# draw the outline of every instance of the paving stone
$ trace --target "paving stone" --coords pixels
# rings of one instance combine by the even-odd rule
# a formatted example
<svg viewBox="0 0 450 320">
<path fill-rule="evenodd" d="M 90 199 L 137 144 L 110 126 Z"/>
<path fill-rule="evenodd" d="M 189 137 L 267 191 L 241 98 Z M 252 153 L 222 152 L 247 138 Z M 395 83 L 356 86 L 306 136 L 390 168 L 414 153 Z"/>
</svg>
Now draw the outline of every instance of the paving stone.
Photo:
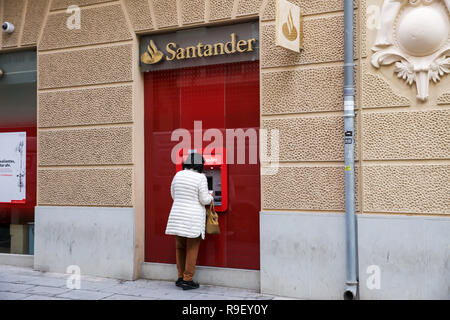
<svg viewBox="0 0 450 320">
<path fill-rule="evenodd" d="M 65 298 L 77 300 L 99 300 L 107 297 L 113 295 L 110 293 L 96 291 L 80 290 L 82 289 L 78 290 L 72 290 L 66 293 L 61 294 L 56 296 L 56 297 L 61 298 Z"/>
<path fill-rule="evenodd" d="M 140 296 L 145 297 L 157 299 L 171 300 L 176 299 L 191 299 L 198 294 L 191 291 L 184 291 L 174 285 L 173 288 L 169 289 L 165 288 L 159 289 L 152 287 L 147 288 L 143 287 L 135 287 L 121 284 L 112 288 L 105 289 L 105 291 L 110 292 L 112 291 L 116 294 L 136 296 Z"/>
<path fill-rule="evenodd" d="M 261 295 L 249 295 L 249 296 L 242 298 L 245 300 L 273 300 L 274 297 L 273 296 Z"/>
<path fill-rule="evenodd" d="M 301 299 L 294 298 L 288 297 L 282 297 L 277 296 L 273 297 L 273 300 L 303 300 Z"/>
<path fill-rule="evenodd" d="M 249 290 L 237 288 L 224 287 L 208 286 L 203 286 L 201 285 L 199 289 L 195 289 L 202 293 L 208 294 L 221 295 L 231 296 L 237 298 L 246 298 L 246 297 L 258 295 L 259 293 L 253 290 Z"/>
<path fill-rule="evenodd" d="M 67 279 L 72 274 L 57 273 L 43 272 L 41 272 L 41 276 L 44 277 L 48 278 L 52 278 Z"/>
<path fill-rule="evenodd" d="M 3 296 L 7 299 L 48 300 L 48 299 L 109 300 L 223 300 L 268 300 L 274 298 L 287 299 L 283 297 L 275 297 L 271 295 L 261 294 L 254 290 L 206 285 L 201 285 L 199 289 L 185 291 L 175 286 L 174 281 L 161 281 L 145 279 L 139 279 L 135 281 L 125 281 L 114 279 L 89 276 L 81 276 L 81 290 L 72 290 L 66 287 L 69 275 L 34 271 L 31 269 L 0 265 L 0 279 L 4 280 L 0 285 L 0 291 L 2 284 L 6 292 L 0 292 L 0 300 Z"/>
<path fill-rule="evenodd" d="M 42 295 L 30 295 L 32 296 L 28 296 L 22 300 L 70 300 L 68 299 L 60 298 L 48 296 Z"/>
<path fill-rule="evenodd" d="M 109 290 L 108 289 L 113 287 L 119 284 L 119 280 L 113 281 L 108 279 L 108 280 L 97 281 L 87 280 L 82 277 L 80 283 L 80 289 L 84 290 L 99 291 L 113 292 Z"/>
<path fill-rule="evenodd" d="M 200 294 L 194 298 L 196 299 L 194 300 L 237 300 L 237 298 L 236 297 L 228 296 L 213 294 Z"/>
<path fill-rule="evenodd" d="M 101 300 L 160 300 L 160 299 L 148 297 L 139 296 L 123 295 L 118 294 L 114 294 L 114 295 L 107 297 Z"/>
<path fill-rule="evenodd" d="M 158 290 L 159 289 L 169 289 L 175 286 L 174 282 L 162 281 L 151 280 L 145 279 L 138 279 L 134 281 L 122 281 L 122 282 L 118 284 L 120 285 L 132 288 L 142 288 Z"/>
<path fill-rule="evenodd" d="M 34 287 L 33 285 L 21 284 L 4 282 L 0 282 L 0 292 L 16 292 L 21 291 Z"/>
<path fill-rule="evenodd" d="M 25 298 L 29 296 L 30 295 L 25 294 L 9 292 L 0 292 L 0 301 L 3 300 L 20 300 Z"/>
<path fill-rule="evenodd" d="M 57 278 L 47 277 L 41 276 L 43 277 L 39 277 L 34 280 L 25 283 L 29 284 L 41 286 L 62 287 L 67 287 L 67 279 Z"/>
<path fill-rule="evenodd" d="M 44 286 L 37 286 L 30 288 L 19 292 L 28 294 L 37 295 L 52 296 L 64 293 L 69 291 L 71 290 L 67 288 L 63 288 Z"/>
<path fill-rule="evenodd" d="M 10 272 L 2 272 L 0 275 L 0 282 L 20 283 L 25 283 L 33 281 L 39 279 L 39 277 L 37 276 L 25 275 L 17 274 Z"/>
</svg>

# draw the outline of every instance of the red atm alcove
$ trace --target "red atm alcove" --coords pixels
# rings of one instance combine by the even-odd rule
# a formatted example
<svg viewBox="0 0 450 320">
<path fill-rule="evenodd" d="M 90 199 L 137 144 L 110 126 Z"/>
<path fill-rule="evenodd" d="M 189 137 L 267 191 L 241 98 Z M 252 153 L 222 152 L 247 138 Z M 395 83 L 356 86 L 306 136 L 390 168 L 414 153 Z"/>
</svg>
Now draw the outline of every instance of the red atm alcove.
<svg viewBox="0 0 450 320">
<path fill-rule="evenodd" d="M 170 185 L 175 174 L 181 167 L 172 161 L 172 151 L 177 148 L 180 140 L 172 141 L 171 137 L 174 130 L 182 128 L 188 130 L 191 135 L 191 145 L 194 146 L 194 121 L 202 121 L 202 133 L 209 129 L 218 129 L 223 135 L 223 150 L 215 150 L 211 152 L 205 149 L 212 141 L 204 141 L 197 149 L 203 153 L 206 161 L 205 173 L 208 177 L 208 170 L 221 169 L 221 183 L 227 182 L 226 200 L 222 197 L 218 210 L 221 235 L 207 235 L 201 244 L 197 265 L 249 269 L 259 269 L 259 225 L 260 199 L 260 173 L 259 156 L 256 163 L 251 163 L 249 153 L 258 150 L 258 141 L 246 138 L 244 146 L 236 147 L 231 154 L 227 144 L 226 129 L 241 129 L 247 132 L 255 132 L 259 139 L 260 116 L 259 101 L 259 61 L 246 62 L 151 72 L 145 73 L 145 191 L 146 195 L 145 232 L 145 258 L 146 262 L 175 263 L 175 238 L 164 234 L 172 202 L 170 194 Z M 246 160 L 244 164 L 238 164 L 237 157 L 238 152 L 245 152 Z M 224 159 L 219 167 L 211 162 L 218 157 Z M 226 153 L 234 155 L 234 161 L 228 161 Z M 188 150 L 184 150 L 178 156 L 185 156 Z"/>
</svg>

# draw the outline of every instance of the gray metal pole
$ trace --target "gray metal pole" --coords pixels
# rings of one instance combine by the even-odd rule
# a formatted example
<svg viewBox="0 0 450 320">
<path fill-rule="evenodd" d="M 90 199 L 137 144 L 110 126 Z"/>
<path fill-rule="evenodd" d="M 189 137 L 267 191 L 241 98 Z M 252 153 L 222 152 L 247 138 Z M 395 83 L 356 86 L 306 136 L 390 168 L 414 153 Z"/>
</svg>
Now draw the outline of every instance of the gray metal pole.
<svg viewBox="0 0 450 320">
<path fill-rule="evenodd" d="M 344 293 L 344 299 L 351 300 L 356 299 L 358 295 L 357 260 L 356 235 L 355 196 L 354 154 L 354 120 L 355 116 L 354 107 L 354 57 L 353 53 L 354 47 L 353 17 L 354 15 L 353 0 L 344 0 L 345 39 L 344 40 L 345 51 L 344 64 L 344 128 L 345 150 L 345 200 L 346 212 L 345 216 L 346 226 L 346 289 Z"/>
</svg>

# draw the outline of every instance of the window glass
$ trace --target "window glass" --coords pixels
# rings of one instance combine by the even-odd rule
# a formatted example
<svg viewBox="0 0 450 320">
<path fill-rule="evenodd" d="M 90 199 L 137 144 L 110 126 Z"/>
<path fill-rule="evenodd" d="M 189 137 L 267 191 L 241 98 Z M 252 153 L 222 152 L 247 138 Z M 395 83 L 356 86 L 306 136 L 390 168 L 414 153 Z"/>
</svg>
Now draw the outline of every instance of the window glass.
<svg viewBox="0 0 450 320">
<path fill-rule="evenodd" d="M 29 254 L 34 254 L 34 210 L 36 203 L 36 181 L 37 167 L 36 146 L 37 118 L 36 55 L 36 51 L 21 51 L 23 52 L 4 53 L 0 54 L 0 68 L 4 74 L 0 77 L 0 253 Z"/>
</svg>

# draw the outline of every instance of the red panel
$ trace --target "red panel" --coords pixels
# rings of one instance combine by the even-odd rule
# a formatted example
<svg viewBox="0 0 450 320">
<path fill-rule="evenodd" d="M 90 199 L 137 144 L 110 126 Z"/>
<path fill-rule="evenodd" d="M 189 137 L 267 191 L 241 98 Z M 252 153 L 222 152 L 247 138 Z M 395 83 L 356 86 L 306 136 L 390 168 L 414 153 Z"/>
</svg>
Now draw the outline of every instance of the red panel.
<svg viewBox="0 0 450 320">
<path fill-rule="evenodd" d="M 235 147 L 235 159 L 234 164 L 228 164 L 229 177 L 228 190 L 228 220 L 227 224 L 228 232 L 227 242 L 228 252 L 227 259 L 229 268 L 259 269 L 259 227 L 260 197 L 260 174 L 259 157 L 256 157 L 257 164 L 249 164 L 249 143 L 247 139 L 244 150 L 238 150 L 238 146 Z M 227 64 L 226 77 L 226 129 L 256 130 L 259 134 L 260 113 L 259 104 L 259 63 Z M 237 151 L 245 152 L 246 156 L 245 164 L 237 164 Z M 253 141 L 253 149 L 258 151 L 258 141 Z"/>
<path fill-rule="evenodd" d="M 178 128 L 189 129 L 193 138 L 194 121 L 202 121 L 203 132 L 209 128 L 217 128 L 224 134 L 226 128 L 259 129 L 259 62 L 247 62 L 234 64 L 192 68 L 149 73 L 145 75 L 146 201 L 146 261 L 154 262 L 175 263 L 175 254 L 174 237 L 165 235 L 165 229 L 172 202 L 170 195 L 170 186 L 176 167 L 171 161 L 171 150 L 179 141 L 170 141 L 172 131 Z M 219 222 L 222 231 L 220 235 L 207 235 L 200 248 L 198 264 L 211 266 L 252 269 L 259 269 L 259 222 L 260 200 L 260 182 L 259 163 L 249 165 L 247 159 L 246 164 L 228 164 L 228 211 L 219 214 Z M 205 141 L 200 147 L 205 147 L 211 142 Z M 247 142 L 245 148 L 248 154 L 249 146 Z"/>
<path fill-rule="evenodd" d="M 223 64 L 216 66 L 185 69 L 179 71 L 182 85 L 181 94 L 181 127 L 190 130 L 194 128 L 194 121 L 202 121 L 203 130 L 210 128 L 214 128 L 223 129 L 225 125 L 224 102 L 224 93 L 225 79 Z"/>
<path fill-rule="evenodd" d="M 178 75 L 178 71 L 167 71 L 145 75 L 145 103 L 146 107 L 145 118 L 145 125 L 146 189 L 146 217 L 145 221 L 146 229 L 146 261 L 163 262 L 175 262 L 174 239 L 165 235 L 165 228 L 172 201 L 170 194 L 170 186 L 172 178 L 176 171 L 171 161 L 171 150 L 177 143 L 171 141 L 171 132 L 180 127 L 180 91 Z"/>
</svg>

